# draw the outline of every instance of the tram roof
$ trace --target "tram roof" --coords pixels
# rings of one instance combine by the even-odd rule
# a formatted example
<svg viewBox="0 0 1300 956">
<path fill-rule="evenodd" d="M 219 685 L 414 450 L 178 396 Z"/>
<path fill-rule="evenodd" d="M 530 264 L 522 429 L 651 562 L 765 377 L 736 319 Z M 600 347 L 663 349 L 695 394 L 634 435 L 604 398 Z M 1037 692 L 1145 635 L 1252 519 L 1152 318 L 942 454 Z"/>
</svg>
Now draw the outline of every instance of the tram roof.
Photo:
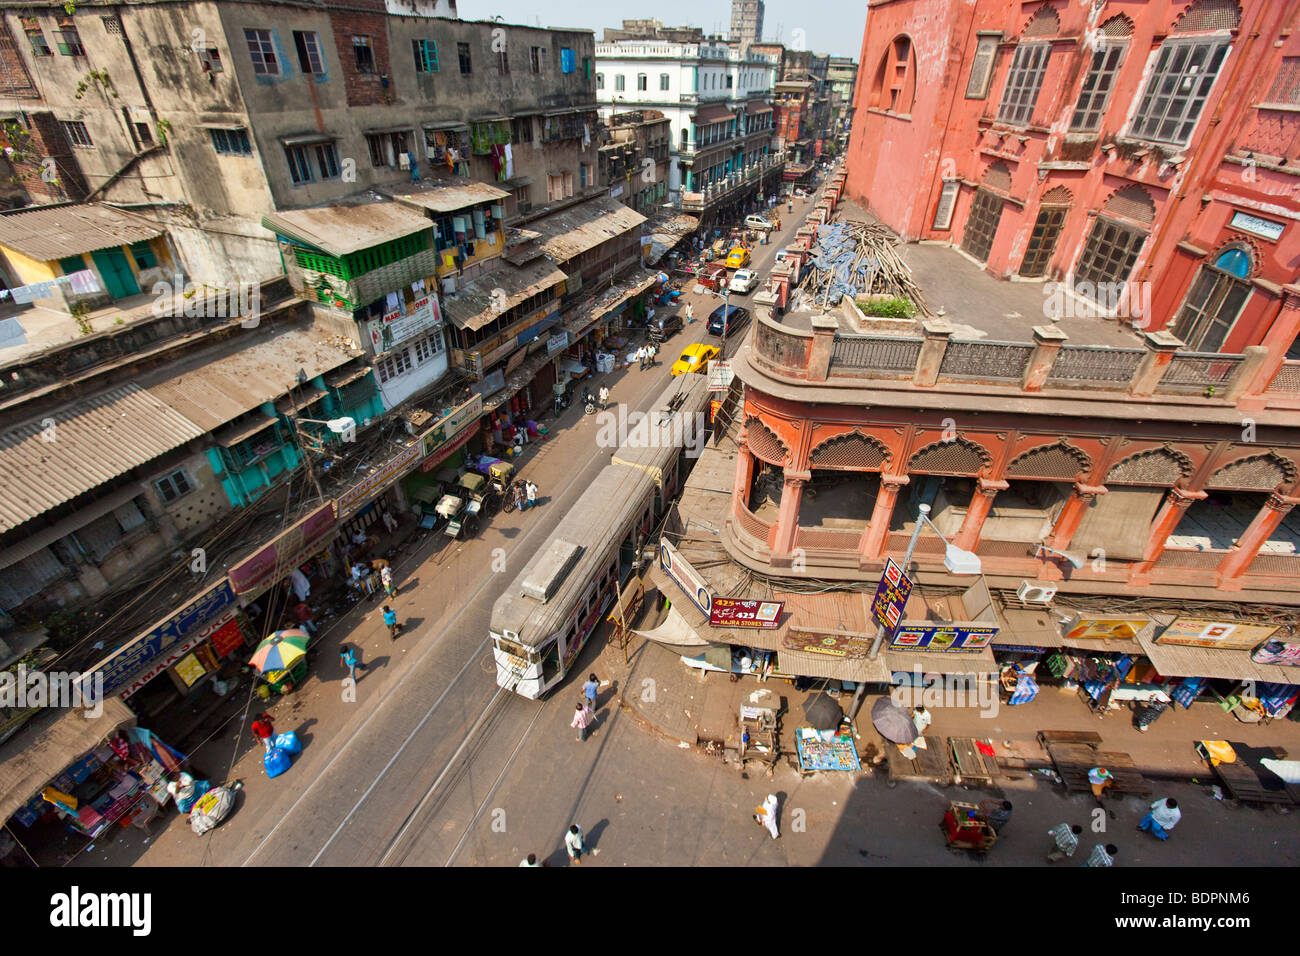
<svg viewBox="0 0 1300 956">
<path fill-rule="evenodd" d="M 517 642 L 534 648 L 563 628 L 574 604 L 594 575 L 607 552 L 618 545 L 644 507 L 654 482 L 644 471 L 612 464 L 603 469 L 561 521 L 546 544 L 539 548 L 512 583 L 508 591 L 497 598 L 491 614 L 491 630 L 498 635 L 509 629 L 519 635 Z M 554 558 L 551 545 L 558 540 L 582 546 L 581 553 L 548 601 L 543 602 L 524 594 L 524 583 L 535 579 Z"/>
</svg>

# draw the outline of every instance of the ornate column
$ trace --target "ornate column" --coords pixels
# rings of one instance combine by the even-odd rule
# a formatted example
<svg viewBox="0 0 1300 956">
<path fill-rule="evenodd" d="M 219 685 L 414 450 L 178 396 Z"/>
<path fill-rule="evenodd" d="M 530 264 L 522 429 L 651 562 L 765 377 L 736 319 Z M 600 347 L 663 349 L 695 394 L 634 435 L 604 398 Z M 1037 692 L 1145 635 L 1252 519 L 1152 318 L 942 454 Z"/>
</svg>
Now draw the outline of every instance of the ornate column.
<svg viewBox="0 0 1300 956">
<path fill-rule="evenodd" d="M 882 473 L 880 477 L 880 486 L 868 527 L 861 538 L 858 550 L 860 569 L 869 562 L 877 560 L 883 555 L 888 537 L 889 529 L 899 493 L 911 480 L 907 475 L 886 475 Z"/>
<path fill-rule="evenodd" d="M 749 493 L 753 478 L 754 460 L 748 449 L 747 442 L 747 430 L 742 418 L 742 423 L 737 435 L 737 460 L 736 471 L 733 483 L 733 508 L 748 508 Z"/>
<path fill-rule="evenodd" d="M 773 567 L 791 567 L 798 526 L 799 512 L 804 485 L 811 476 L 809 472 L 797 473 L 786 472 L 785 476 L 777 523 L 775 527 L 771 547 Z"/>
<path fill-rule="evenodd" d="M 1141 586 L 1149 583 L 1151 570 L 1165 549 L 1165 543 L 1192 504 L 1207 497 L 1207 492 L 1172 488 L 1153 521 L 1147 542 L 1143 550 L 1142 558 L 1130 569 L 1128 583 Z"/>
<path fill-rule="evenodd" d="M 1245 585 L 1240 579 L 1265 543 L 1291 509 L 1300 502 L 1300 498 L 1274 493 L 1238 540 L 1238 545 L 1221 562 L 1217 570 L 1217 586 L 1224 590 L 1239 590 Z"/>
<path fill-rule="evenodd" d="M 1102 486 L 1089 486 L 1079 483 L 1075 483 L 1071 494 L 1067 500 L 1046 542 L 1049 546 L 1062 551 L 1067 548 L 1085 513 L 1098 496 L 1106 493 L 1107 489 Z"/>
<path fill-rule="evenodd" d="M 953 543 L 956 547 L 969 551 L 974 552 L 978 543 L 983 524 L 991 508 L 993 500 L 999 491 L 1007 489 L 1009 485 L 1007 481 L 981 479 L 977 479 L 977 489 L 972 498 L 962 525 Z"/>
</svg>

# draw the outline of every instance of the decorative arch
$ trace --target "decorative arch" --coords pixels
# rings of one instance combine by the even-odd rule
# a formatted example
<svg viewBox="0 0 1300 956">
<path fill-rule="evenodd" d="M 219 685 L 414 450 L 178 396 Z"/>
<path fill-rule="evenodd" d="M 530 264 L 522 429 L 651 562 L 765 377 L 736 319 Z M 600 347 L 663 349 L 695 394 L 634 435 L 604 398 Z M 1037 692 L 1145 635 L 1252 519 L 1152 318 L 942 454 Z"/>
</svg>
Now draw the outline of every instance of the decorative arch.
<svg viewBox="0 0 1300 956">
<path fill-rule="evenodd" d="M 1145 225 L 1150 225 L 1154 220 L 1156 208 L 1155 203 L 1148 191 L 1142 187 L 1132 183 L 1116 191 L 1104 202 L 1103 211 L 1114 213 Z"/>
<path fill-rule="evenodd" d="M 774 431 L 757 417 L 751 417 L 746 420 L 746 444 L 750 452 L 762 460 L 771 464 L 784 466 L 789 461 L 789 447 Z"/>
<path fill-rule="evenodd" d="M 988 167 L 982 178 L 982 184 L 993 189 L 1005 193 L 1009 193 L 1011 187 L 1012 177 L 1010 169 L 1004 161 L 998 160 Z"/>
<path fill-rule="evenodd" d="M 1177 482 L 1190 478 L 1194 470 L 1193 461 L 1184 453 L 1168 446 L 1141 452 L 1124 459 L 1114 465 L 1106 476 L 1105 484 L 1128 484 L 1174 486 Z"/>
<path fill-rule="evenodd" d="M 892 457 L 886 445 L 875 437 L 854 428 L 852 432 L 832 437 L 818 444 L 811 452 L 809 462 L 810 468 L 862 470 L 880 470 Z"/>
<path fill-rule="evenodd" d="M 1176 34 L 1236 30 L 1241 20 L 1241 9 L 1236 0 L 1195 0 L 1175 20 L 1172 32 Z"/>
<path fill-rule="evenodd" d="M 1040 446 L 1025 452 L 1012 461 L 1007 470 L 1008 477 L 1048 480 L 1073 480 L 1090 472 L 1092 467 L 1091 458 L 1082 450 L 1062 440 L 1052 444 Z"/>
<path fill-rule="evenodd" d="M 1132 35 L 1135 27 L 1134 21 L 1124 14 L 1117 14 L 1103 22 L 1098 31 L 1107 38 L 1116 39 L 1128 38 Z"/>
<path fill-rule="evenodd" d="M 1040 205 L 1051 206 L 1069 206 L 1073 205 L 1074 196 L 1066 186 L 1058 185 L 1044 193 L 1040 200 Z"/>
<path fill-rule="evenodd" d="M 924 447 L 911 457 L 907 467 L 908 473 L 944 474 L 963 476 L 976 476 L 992 465 L 992 456 L 984 446 L 963 437 L 948 441 L 938 441 Z"/>
<path fill-rule="evenodd" d="M 1059 36 L 1061 27 L 1059 14 L 1050 6 L 1043 6 L 1030 19 L 1021 35 L 1025 39 Z"/>
<path fill-rule="evenodd" d="M 1259 259 L 1258 251 L 1253 244 L 1243 240 L 1234 239 L 1225 244 L 1216 251 L 1210 261 L 1214 267 L 1244 280 L 1256 273 Z"/>
<path fill-rule="evenodd" d="M 1293 484 L 1297 477 L 1297 467 L 1294 462 L 1272 451 L 1238 459 L 1218 469 L 1211 477 L 1205 486 L 1210 489 L 1221 490 L 1237 489 L 1244 490 L 1272 491 L 1280 486 Z"/>
<path fill-rule="evenodd" d="M 870 107 L 902 115 L 910 114 L 915 97 L 916 81 L 916 66 L 914 45 L 907 34 L 899 34 L 893 38 L 882 53 L 872 86 Z"/>
</svg>

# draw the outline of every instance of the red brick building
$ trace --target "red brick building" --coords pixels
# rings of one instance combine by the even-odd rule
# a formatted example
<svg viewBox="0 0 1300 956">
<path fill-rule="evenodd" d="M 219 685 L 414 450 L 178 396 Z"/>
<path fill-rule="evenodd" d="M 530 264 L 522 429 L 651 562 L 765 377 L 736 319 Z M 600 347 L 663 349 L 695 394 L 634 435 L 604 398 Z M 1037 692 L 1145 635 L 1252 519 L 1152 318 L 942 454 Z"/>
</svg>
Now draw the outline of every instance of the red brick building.
<svg viewBox="0 0 1300 956">
<path fill-rule="evenodd" d="M 948 242 L 998 277 L 1045 283 L 1069 277 L 1069 308 L 1096 308 L 1148 330 L 1166 329 L 1195 351 L 1239 353 L 1251 345 L 1266 345 L 1274 373 L 1297 338 L 1296 264 L 1300 257 L 1300 43 L 1297 0 L 1063 0 L 1029 3 L 1002 0 L 872 0 L 862 51 L 846 191 L 905 238 Z"/>
</svg>

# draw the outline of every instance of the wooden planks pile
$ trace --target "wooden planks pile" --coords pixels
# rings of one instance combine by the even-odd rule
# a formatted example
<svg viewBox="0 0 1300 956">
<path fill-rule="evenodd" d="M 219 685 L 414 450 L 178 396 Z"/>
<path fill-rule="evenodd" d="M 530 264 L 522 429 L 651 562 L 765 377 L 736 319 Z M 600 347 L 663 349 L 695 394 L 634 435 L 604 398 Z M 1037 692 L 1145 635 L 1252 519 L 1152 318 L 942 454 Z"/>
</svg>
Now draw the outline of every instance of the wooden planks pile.
<svg viewBox="0 0 1300 956">
<path fill-rule="evenodd" d="M 976 784 L 991 786 L 994 780 L 1000 773 L 997 758 L 981 752 L 977 744 L 983 743 L 991 747 L 991 741 L 965 737 L 951 737 L 949 741 L 953 764 L 953 783 L 958 784 Z"/>
<path fill-rule="evenodd" d="M 915 759 L 909 759 L 901 754 L 893 744 L 889 744 L 888 756 L 889 780 L 891 785 L 901 780 L 917 780 L 945 786 L 952 783 L 952 776 L 948 756 L 948 749 L 944 738 L 925 736 L 926 748 L 917 748 Z"/>
<path fill-rule="evenodd" d="M 1091 792 L 1091 787 L 1088 777 L 1089 770 L 1099 766 L 1108 769 L 1115 780 L 1106 792 L 1114 794 L 1150 795 L 1151 789 L 1144 777 L 1136 768 L 1130 755 L 1124 753 L 1099 751 L 1094 744 L 1082 743 L 1049 742 L 1046 746 L 1049 756 L 1068 791 Z"/>
<path fill-rule="evenodd" d="M 919 286 L 914 281 L 910 267 L 898 252 L 899 240 L 891 231 L 879 223 L 855 221 L 844 221 L 833 224 L 835 238 L 840 239 L 845 236 L 852 240 L 852 248 L 848 255 L 849 272 L 856 299 L 875 294 L 904 298 L 912 302 L 923 316 L 932 315 L 925 302 Z M 812 261 L 812 276 L 805 287 L 812 293 L 814 306 L 836 305 L 843 290 L 839 287 L 841 279 L 836 270 L 817 268 L 816 255 Z M 830 249 L 822 249 L 823 256 L 830 254 Z M 836 247 L 842 249 L 842 245 L 835 243 Z"/>
</svg>

